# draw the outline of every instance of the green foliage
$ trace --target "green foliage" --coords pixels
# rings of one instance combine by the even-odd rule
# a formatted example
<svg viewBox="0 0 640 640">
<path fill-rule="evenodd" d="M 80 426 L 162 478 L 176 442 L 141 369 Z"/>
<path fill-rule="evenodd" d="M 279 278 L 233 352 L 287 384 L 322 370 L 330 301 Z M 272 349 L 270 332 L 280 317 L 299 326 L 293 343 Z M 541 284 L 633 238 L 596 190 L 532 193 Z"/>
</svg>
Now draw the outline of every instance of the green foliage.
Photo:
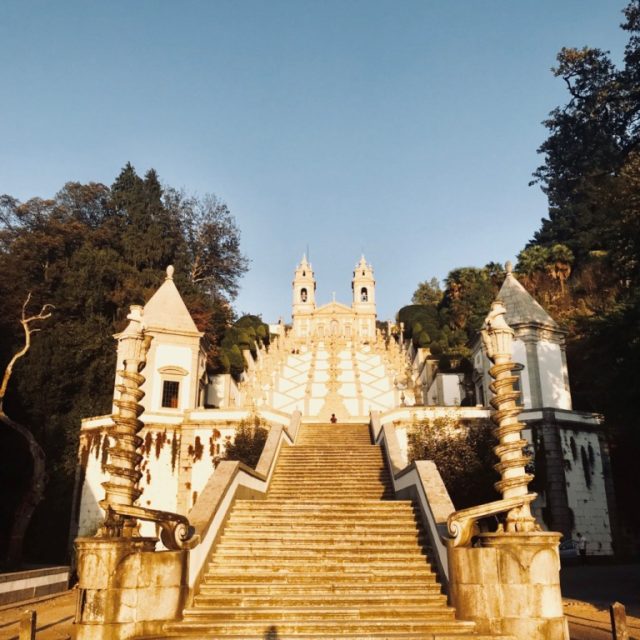
<svg viewBox="0 0 640 640">
<path fill-rule="evenodd" d="M 225 452 L 224 459 L 229 460 L 240 461 L 252 468 L 255 468 L 258 462 L 268 435 L 268 431 L 263 420 L 254 415 L 253 420 L 240 422 L 236 430 L 234 440 L 227 444 Z"/>
<path fill-rule="evenodd" d="M 443 296 L 443 292 L 440 287 L 439 281 L 436 277 L 432 277 L 429 281 L 424 281 L 418 284 L 418 286 L 412 297 L 412 303 L 417 305 L 436 306 L 441 302 Z"/>
<path fill-rule="evenodd" d="M 177 198 L 170 188 L 164 189 L 152 169 L 142 179 L 128 163 L 110 188 L 102 184 L 67 183 L 52 199 L 34 198 L 23 203 L 7 195 L 0 197 L 0 299 L 4 307 L 0 319 L 0 363 L 3 367 L 22 338 L 19 322 L 20 310 L 28 291 L 32 293 L 33 308 L 49 303 L 55 306 L 53 315 L 14 371 L 10 392 L 5 401 L 6 412 L 30 428 L 47 454 L 49 476 L 56 477 L 34 517 L 34 523 L 47 521 L 53 538 L 62 544 L 31 548 L 32 560 L 60 562 L 64 557 L 80 418 L 111 412 L 115 361 L 114 334 L 123 328 L 129 304 L 143 304 L 163 281 L 165 268 L 170 264 L 176 265 L 176 282 L 200 330 L 204 331 L 209 350 L 214 356 L 231 317 L 229 303 L 237 289 L 237 281 L 246 269 L 246 260 L 239 250 L 239 235 L 228 209 L 217 201 L 217 210 L 210 209 L 211 198 Z M 224 268 L 209 265 L 206 278 L 195 277 L 202 252 L 230 261 Z M 192 228 L 186 224 L 196 207 L 202 224 L 210 223 L 207 234 L 194 237 Z"/>
<path fill-rule="evenodd" d="M 499 498 L 492 484 L 499 479 L 492 466 L 497 462 L 493 449 L 496 443 L 489 421 L 476 420 L 467 422 L 460 422 L 450 416 L 417 423 L 412 426 L 408 433 L 409 461 L 422 460 L 431 460 L 436 464 L 455 507 L 459 509 L 478 505 Z"/>
<path fill-rule="evenodd" d="M 440 293 L 437 280 L 420 283 L 412 299 L 414 304 L 403 307 L 398 313 L 398 321 L 404 323 L 404 340 L 412 340 L 415 347 L 429 347 L 433 356 L 445 354 L 457 360 L 461 357 L 468 357 L 470 351 L 469 347 L 485 317 L 504 277 L 504 271 L 500 263 L 490 263 L 481 269 L 469 267 L 456 269 L 450 272 L 446 279 L 446 290 Z M 415 304 L 421 299 L 425 303 Z"/>
<path fill-rule="evenodd" d="M 257 315 L 244 315 L 232 325 L 226 328 L 221 343 L 220 353 L 213 369 L 220 373 L 231 373 L 237 380 L 245 370 L 245 363 L 242 354 L 242 350 L 249 350 L 255 359 L 259 343 L 265 346 L 269 344 L 269 326 Z"/>
</svg>

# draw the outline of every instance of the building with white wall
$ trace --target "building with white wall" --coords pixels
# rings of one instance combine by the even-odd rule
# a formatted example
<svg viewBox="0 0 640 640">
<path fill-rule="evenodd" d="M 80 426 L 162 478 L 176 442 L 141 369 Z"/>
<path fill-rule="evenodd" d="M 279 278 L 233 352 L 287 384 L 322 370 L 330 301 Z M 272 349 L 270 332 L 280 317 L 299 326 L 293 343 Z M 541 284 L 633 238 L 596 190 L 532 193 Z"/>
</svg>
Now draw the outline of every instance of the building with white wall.
<svg viewBox="0 0 640 640">
<path fill-rule="evenodd" d="M 416 400 L 429 415 L 457 415 L 461 420 L 486 419 L 489 415 L 489 361 L 479 341 L 473 352 L 474 376 L 480 407 L 461 407 L 465 388 L 462 374 L 439 373 L 427 349 L 404 349 L 401 344 L 376 332 L 375 282 L 372 267 L 362 258 L 354 270 L 352 282 L 353 299 L 350 307 L 336 302 L 316 308 L 314 272 L 305 257 L 297 267 L 293 283 L 292 328 L 288 333 L 281 321 L 268 350 L 260 346 L 255 360 L 246 352 L 248 367 L 244 380 L 237 383 L 229 375 L 211 376 L 206 370 L 206 358 L 200 334 L 174 283 L 171 267 L 165 280 L 144 307 L 137 310 L 147 335 L 152 338 L 144 370 L 141 462 L 140 505 L 188 515 L 242 420 L 261 419 L 265 425 L 287 424 L 297 410 L 306 422 L 327 422 L 334 413 L 340 422 L 367 422 L 371 411 L 409 413 Z M 509 271 L 499 294 L 507 310 L 507 320 L 515 332 L 514 361 L 518 362 L 525 438 L 530 442 L 539 497 L 533 509 L 548 528 L 574 537 L 578 531 L 589 539 L 589 554 L 610 555 L 614 547 L 611 520 L 613 497 L 608 453 L 600 416 L 572 410 L 563 331 Z M 92 535 L 103 515 L 98 504 L 105 494 L 101 484 L 107 480 L 106 466 L 112 442 L 112 416 L 97 416 L 82 421 L 73 529 L 73 534 Z M 407 373 L 425 391 L 417 395 L 407 382 Z M 143 523 L 143 533 L 154 535 L 153 524 Z M 122 367 L 123 354 L 118 353 L 118 369 Z"/>
</svg>

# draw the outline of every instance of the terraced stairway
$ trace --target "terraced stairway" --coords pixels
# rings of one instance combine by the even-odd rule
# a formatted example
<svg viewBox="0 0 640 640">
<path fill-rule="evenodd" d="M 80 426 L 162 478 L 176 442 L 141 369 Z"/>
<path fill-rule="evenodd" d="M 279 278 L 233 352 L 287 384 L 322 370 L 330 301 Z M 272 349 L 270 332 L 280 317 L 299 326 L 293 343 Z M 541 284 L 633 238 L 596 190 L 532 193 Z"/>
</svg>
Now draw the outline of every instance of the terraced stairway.
<svg viewBox="0 0 640 640">
<path fill-rule="evenodd" d="M 166 625 L 167 635 L 185 638 L 254 638 L 262 640 L 353 638 L 413 638 L 447 640 L 464 637 L 487 638 L 475 635 L 473 623 L 458 621 L 440 589 L 425 550 L 425 539 L 411 502 L 392 500 L 391 485 L 380 447 L 371 445 L 367 425 L 304 425 L 295 446 L 283 450 L 265 501 L 236 501 L 191 608 L 185 609 L 183 620 Z"/>
</svg>

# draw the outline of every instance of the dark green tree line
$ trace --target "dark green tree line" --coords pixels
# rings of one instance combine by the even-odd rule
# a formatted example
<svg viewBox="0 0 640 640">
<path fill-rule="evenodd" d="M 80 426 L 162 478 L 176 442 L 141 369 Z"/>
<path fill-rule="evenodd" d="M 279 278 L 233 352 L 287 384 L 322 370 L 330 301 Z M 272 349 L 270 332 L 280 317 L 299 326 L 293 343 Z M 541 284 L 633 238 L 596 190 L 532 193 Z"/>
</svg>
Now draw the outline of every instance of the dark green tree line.
<svg viewBox="0 0 640 640">
<path fill-rule="evenodd" d="M 22 203 L 7 195 L 0 197 L 0 301 L 0 362 L 7 363 L 20 340 L 20 310 L 27 293 L 31 293 L 33 307 L 52 304 L 56 310 L 25 356 L 16 366 L 5 401 L 5 411 L 30 429 L 47 455 L 48 486 L 46 498 L 35 513 L 31 531 L 45 525 L 51 537 L 37 549 L 35 535 L 30 548 L 34 559 L 59 560 L 66 543 L 71 486 L 76 464 L 76 442 L 81 417 L 109 413 L 115 362 L 114 334 L 123 328 L 129 304 L 144 303 L 162 282 L 167 265 L 174 264 L 176 282 L 200 330 L 205 332 L 212 368 L 219 368 L 220 343 L 233 317 L 230 304 L 237 292 L 239 279 L 246 270 L 247 261 L 240 251 L 239 231 L 227 206 L 212 196 L 195 198 L 161 185 L 154 169 L 142 177 L 127 163 L 111 187 L 96 183 L 68 183 L 51 199 L 34 198 Z M 15 496 L 6 495 L 0 537 L 6 539 L 10 512 L 17 502 Z M 14 465 L 13 487 L 25 481 L 15 455 L 6 465 Z"/>
<path fill-rule="evenodd" d="M 576 408 L 604 413 L 613 454 L 613 467 L 619 504 L 634 503 L 635 466 L 640 450 L 640 421 L 636 409 L 640 386 L 640 0 L 632 0 L 624 10 L 622 27 L 629 35 L 621 66 L 616 66 L 608 52 L 593 47 L 561 49 L 553 73 L 565 83 L 568 95 L 566 103 L 554 109 L 544 123 L 549 135 L 538 150 L 544 158 L 531 184 L 538 184 L 548 197 L 548 213 L 534 237 L 519 254 L 516 269 L 519 280 L 567 330 L 567 350 L 573 401 Z M 405 321 L 405 336 L 437 353 L 455 350 L 463 353 L 482 321 L 504 275 L 499 265 L 488 265 L 483 269 L 455 269 L 448 274 L 442 298 L 438 301 L 431 286 L 419 285 L 413 300 L 422 304 L 405 307 L 398 316 Z M 633 509 L 622 516 L 640 532 L 640 516 Z"/>
</svg>

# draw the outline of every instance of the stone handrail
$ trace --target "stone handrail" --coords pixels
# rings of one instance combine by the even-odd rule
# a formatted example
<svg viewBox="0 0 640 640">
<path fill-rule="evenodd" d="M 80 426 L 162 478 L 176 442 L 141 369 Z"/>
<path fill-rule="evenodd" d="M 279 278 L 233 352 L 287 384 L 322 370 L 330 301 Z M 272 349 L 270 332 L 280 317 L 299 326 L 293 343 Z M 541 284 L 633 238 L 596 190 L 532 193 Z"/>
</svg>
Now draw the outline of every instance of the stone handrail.
<svg viewBox="0 0 640 640">
<path fill-rule="evenodd" d="M 447 520 L 454 512 L 454 507 L 435 464 L 430 461 L 417 461 L 407 466 L 401 454 L 394 425 L 390 424 L 381 425 L 379 412 L 372 412 L 370 425 L 373 441 L 383 446 L 390 471 L 395 493 L 399 497 L 407 496 L 415 499 L 420 510 L 423 522 L 432 548 L 435 553 L 434 559 L 443 582 L 448 583 L 449 575 L 447 552 Z"/>
<path fill-rule="evenodd" d="M 289 428 L 285 429 L 282 425 L 275 425 L 271 428 L 255 470 L 237 461 L 224 461 L 220 463 L 208 481 L 188 516 L 189 521 L 201 543 L 189 551 L 188 586 L 191 591 L 197 583 L 204 570 L 212 548 L 220 534 L 234 500 L 238 497 L 249 497 L 262 498 L 267 490 L 283 443 L 294 444 L 300 422 L 300 413 L 295 411 L 291 418 Z"/>
<path fill-rule="evenodd" d="M 520 509 L 525 505 L 530 504 L 538 496 L 534 492 L 526 495 L 503 499 L 456 511 L 450 514 L 447 520 L 447 524 L 448 530 L 451 536 L 451 544 L 455 547 L 468 545 L 475 534 L 479 533 L 477 522 L 483 518 L 502 514 L 514 509 Z"/>
</svg>

